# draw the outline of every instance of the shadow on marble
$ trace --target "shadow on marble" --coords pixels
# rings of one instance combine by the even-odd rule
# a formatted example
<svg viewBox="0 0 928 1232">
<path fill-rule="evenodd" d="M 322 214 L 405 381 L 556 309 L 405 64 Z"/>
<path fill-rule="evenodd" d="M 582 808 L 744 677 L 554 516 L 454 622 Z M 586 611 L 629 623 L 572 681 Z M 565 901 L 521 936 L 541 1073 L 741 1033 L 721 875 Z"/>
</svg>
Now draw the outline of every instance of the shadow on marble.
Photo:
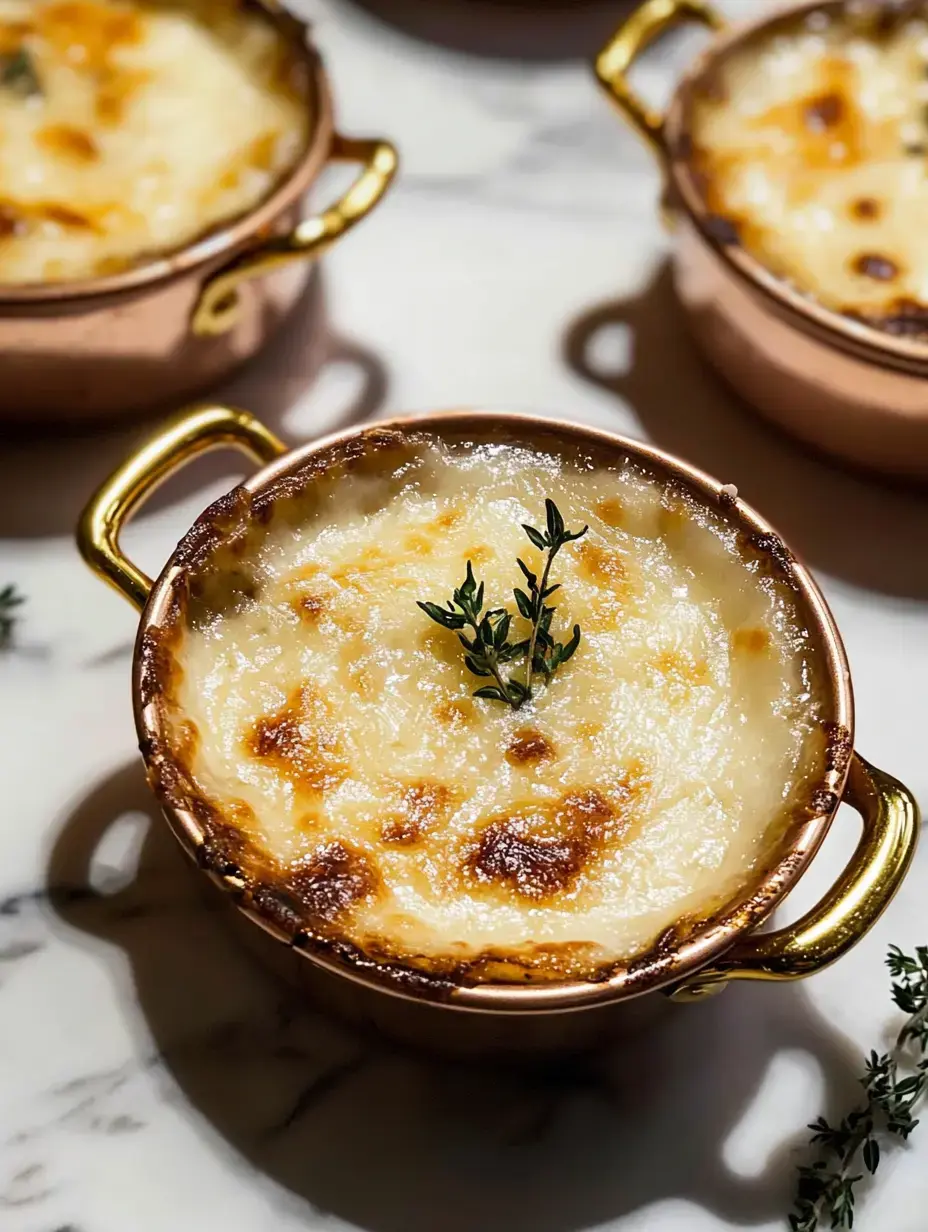
<svg viewBox="0 0 928 1232">
<path fill-rule="evenodd" d="M 678 455 L 724 481 L 736 484 L 741 495 L 776 525 L 788 542 L 814 567 L 859 586 L 898 596 L 928 598 L 928 573 L 921 565 L 928 533 L 928 492 L 853 472 L 808 451 L 770 425 L 726 387 L 703 360 L 689 334 L 674 291 L 670 264 L 658 265 L 650 285 L 637 295 L 597 305 L 571 324 L 564 341 L 565 361 L 583 378 L 619 396 L 633 408 L 648 438 L 656 445 Z"/>
<path fill-rule="evenodd" d="M 385 401 L 388 379 L 381 359 L 365 347 L 333 330 L 328 320 L 323 276 L 317 270 L 297 304 L 263 351 L 226 382 L 199 399 L 224 401 L 251 410 L 286 440 L 304 440 L 314 435 L 312 390 L 335 364 L 355 368 L 359 375 L 345 404 L 324 408 L 323 432 L 345 427 L 374 415 Z M 71 535 L 81 510 L 92 489 L 158 426 L 158 413 L 134 416 L 131 423 L 75 430 L 52 425 L 35 432 L 7 429 L 0 432 L 0 537 L 19 538 Z M 165 508 L 230 471 L 229 453 L 222 452 L 202 458 L 164 485 L 146 506 L 149 513 Z M 307 413 L 295 405 L 301 398 L 309 404 Z"/>
<path fill-rule="evenodd" d="M 636 0 L 349 0 L 355 5 L 414 38 L 453 50 L 489 57 L 529 61 L 561 61 L 579 58 L 591 60 L 628 11 L 634 7 Z"/>
<path fill-rule="evenodd" d="M 776 1147 L 759 1176 L 737 1176 L 723 1164 L 723 1145 L 753 1101 L 774 1057 L 785 1048 L 811 1054 L 821 1071 L 826 1094 L 822 1111 L 832 1115 L 854 1098 L 856 1059 L 846 1040 L 824 1021 L 798 987 L 737 987 L 701 1006 L 661 1006 L 665 1010 L 629 1056 L 627 1047 L 530 1070 L 430 1060 L 330 1021 L 259 966 L 229 930 L 228 905 L 217 895 L 203 899 L 205 881 L 186 863 L 148 793 L 141 764 L 129 764 L 98 785 L 69 816 L 52 849 L 47 890 L 57 931 L 64 920 L 69 944 L 114 946 L 111 967 L 126 1017 L 139 1033 L 139 1053 L 170 1074 L 202 1135 L 204 1152 L 230 1146 L 255 1169 L 257 1185 L 271 1181 L 316 1210 L 371 1232 L 500 1232 L 570 1232 L 604 1223 L 664 1199 L 688 1199 L 742 1226 L 778 1218 L 789 1206 L 796 1148 L 805 1131 Z M 142 827 L 137 861 L 99 860 L 109 832 L 128 823 Z"/>
</svg>

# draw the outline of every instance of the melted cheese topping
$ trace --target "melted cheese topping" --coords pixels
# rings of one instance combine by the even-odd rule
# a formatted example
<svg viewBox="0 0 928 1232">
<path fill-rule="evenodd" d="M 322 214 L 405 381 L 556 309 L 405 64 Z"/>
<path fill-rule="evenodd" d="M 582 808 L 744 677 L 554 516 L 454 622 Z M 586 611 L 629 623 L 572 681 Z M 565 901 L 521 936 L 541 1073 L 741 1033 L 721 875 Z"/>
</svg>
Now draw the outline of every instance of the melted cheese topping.
<svg viewBox="0 0 928 1232">
<path fill-rule="evenodd" d="M 298 90 L 294 55 L 268 20 L 240 10 L 233 0 L 190 0 L 182 5 L 163 0 L 0 0 L 0 282 L 17 283 L 66 280 L 109 274 L 157 255 L 180 249 L 210 229 L 247 211 L 263 199 L 297 160 L 308 139 L 307 103 Z"/>
<path fill-rule="evenodd" d="M 928 238 L 924 224 L 928 204 L 928 76 L 928 19 L 891 20 L 884 9 L 882 23 L 872 7 L 857 18 L 830 20 L 819 12 L 800 25 L 763 32 L 714 66 L 693 104 L 692 127 L 696 163 L 710 211 L 735 224 L 741 243 L 774 272 L 836 311 L 857 316 L 897 334 L 918 334 L 928 329 Z"/>
<path fill-rule="evenodd" d="M 638 952 L 671 923 L 730 899 L 770 852 L 771 836 L 820 771 L 821 732 L 810 654 L 792 592 L 724 518 L 630 465 L 615 470 L 504 446 L 451 447 L 427 443 L 405 450 L 384 475 L 359 473 L 323 480 L 262 532 L 260 545 L 221 569 L 211 564 L 178 645 L 173 724 L 175 742 L 205 798 L 264 852 L 310 926 L 420 966 L 454 966 L 485 954 L 526 956 L 573 945 L 579 970 Z M 446 601 L 472 561 L 490 606 L 514 606 L 518 556 L 537 572 L 542 560 L 519 526 L 543 523 L 545 496 L 554 497 L 569 527 L 591 529 L 557 556 L 554 631 L 564 642 L 577 621 L 583 637 L 575 656 L 519 711 L 471 695 L 481 682 L 468 671 L 455 635 L 429 621 L 416 600 Z M 527 622 L 516 616 L 513 640 L 527 636 Z"/>
</svg>

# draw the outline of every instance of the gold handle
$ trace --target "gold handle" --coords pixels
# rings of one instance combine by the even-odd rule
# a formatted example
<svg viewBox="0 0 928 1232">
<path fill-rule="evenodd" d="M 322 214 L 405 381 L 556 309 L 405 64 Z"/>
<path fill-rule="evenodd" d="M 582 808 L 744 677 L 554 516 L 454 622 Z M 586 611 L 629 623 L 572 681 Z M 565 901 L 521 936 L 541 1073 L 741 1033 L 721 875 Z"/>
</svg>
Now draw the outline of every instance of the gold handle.
<svg viewBox="0 0 928 1232">
<path fill-rule="evenodd" d="M 353 139 L 334 134 L 329 155 L 330 161 L 363 163 L 364 169 L 342 198 L 323 213 L 302 221 L 290 234 L 272 237 L 252 248 L 205 282 L 193 314 L 192 329 L 197 336 L 211 336 L 223 334 L 237 322 L 240 309 L 239 284 L 289 263 L 315 259 L 374 208 L 386 192 L 397 170 L 399 154 L 389 142 L 376 139 Z"/>
<path fill-rule="evenodd" d="M 128 598 L 138 609 L 144 608 L 153 581 L 125 556 L 119 546 L 119 536 L 126 522 L 141 504 L 166 479 L 188 460 L 203 453 L 227 445 L 237 447 L 259 462 L 268 463 L 287 451 L 282 442 L 247 412 L 219 405 L 203 405 L 180 413 L 172 418 L 145 444 L 107 479 L 92 497 L 81 516 L 77 531 L 77 544 L 82 556 L 92 569 Z"/>
<path fill-rule="evenodd" d="M 600 83 L 647 144 L 663 159 L 664 153 L 663 131 L 664 117 L 646 105 L 635 93 L 626 79 L 626 75 L 635 59 L 657 38 L 669 28 L 687 21 L 695 21 L 715 31 L 724 29 L 725 21 L 705 0 L 647 0 L 624 23 L 597 57 L 595 70 Z"/>
<path fill-rule="evenodd" d="M 781 930 L 750 936 L 736 943 L 716 964 L 689 977 L 670 992 L 672 1000 L 687 1001 L 703 998 L 721 990 L 731 979 L 796 980 L 817 973 L 844 955 L 870 930 L 893 898 L 909 869 L 918 841 L 920 818 L 918 804 L 910 791 L 893 778 L 875 768 L 854 753 L 844 800 L 859 812 L 863 821 L 863 834 L 849 866 L 823 900 L 797 922 Z"/>
</svg>

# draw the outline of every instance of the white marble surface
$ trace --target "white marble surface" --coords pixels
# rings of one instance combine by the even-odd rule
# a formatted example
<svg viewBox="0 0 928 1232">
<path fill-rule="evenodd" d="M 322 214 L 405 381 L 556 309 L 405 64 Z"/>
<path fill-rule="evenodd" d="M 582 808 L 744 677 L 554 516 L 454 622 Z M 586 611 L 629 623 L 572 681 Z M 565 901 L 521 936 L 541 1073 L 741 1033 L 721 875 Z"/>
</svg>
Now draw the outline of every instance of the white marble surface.
<svg viewBox="0 0 928 1232">
<path fill-rule="evenodd" d="M 139 428 L 65 440 L 0 442 L 0 581 L 13 580 L 28 597 L 14 652 L 0 658 L 0 828 L 0 1227 L 6 1232 L 283 1232 L 291 1229 L 356 1228 L 374 1232 L 634 1232 L 784 1226 L 797 1144 L 807 1120 L 852 1101 L 860 1051 L 885 1041 L 895 1022 L 881 960 L 887 944 L 928 942 L 928 848 L 884 922 L 847 959 L 803 987 L 734 988 L 709 1005 L 679 1009 L 658 1031 L 599 1065 L 528 1080 L 427 1065 L 359 1042 L 295 1004 L 244 957 L 197 895 L 144 787 L 131 722 L 128 679 L 135 614 L 80 565 L 70 535 L 82 498 L 139 434 Z M 611 24 L 617 4 L 501 8 L 471 0 L 379 4 L 453 50 L 372 17 L 345 0 L 304 0 L 332 69 L 344 129 L 393 135 L 404 151 L 403 179 L 379 214 L 327 258 L 321 279 L 282 337 L 228 392 L 294 441 L 367 416 L 464 404 L 554 412 L 654 440 L 739 486 L 814 565 L 845 634 L 858 691 L 858 747 L 928 799 L 925 704 L 928 688 L 928 498 L 849 476 L 808 457 L 733 402 L 693 355 L 668 289 L 653 166 L 598 96 L 581 56 Z M 924 1230 L 928 1197 L 928 1125 L 889 1155 L 859 1214 L 868 1232 Z M 231 462 L 202 463 L 169 488 L 128 536 L 140 561 L 155 569 L 189 521 L 232 477 Z M 832 879 L 854 843 L 856 819 L 845 809 L 795 904 L 807 905 Z M 640 74 L 649 90 L 667 85 L 674 56 L 658 55 Z M 520 63 L 497 53 L 523 44 L 533 57 Z"/>
</svg>

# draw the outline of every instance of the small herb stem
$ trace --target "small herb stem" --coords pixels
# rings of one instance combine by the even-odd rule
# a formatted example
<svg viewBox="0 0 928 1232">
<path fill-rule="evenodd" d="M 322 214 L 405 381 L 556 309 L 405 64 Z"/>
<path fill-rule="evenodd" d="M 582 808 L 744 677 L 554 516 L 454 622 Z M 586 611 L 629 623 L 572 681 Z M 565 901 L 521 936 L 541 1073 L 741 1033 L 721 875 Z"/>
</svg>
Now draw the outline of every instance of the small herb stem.
<svg viewBox="0 0 928 1232">
<path fill-rule="evenodd" d="M 925 1004 L 909 1018 L 897 1037 L 897 1048 L 903 1048 L 910 1040 L 918 1039 L 925 1025 L 928 1021 L 928 999 Z"/>
<path fill-rule="evenodd" d="M 499 670 L 496 654 L 488 650 L 485 653 L 486 666 L 491 673 L 498 686 L 512 708 L 517 710 L 521 703 L 513 700 L 508 682 L 503 677 Z M 480 634 L 479 623 L 468 617 L 468 623 L 479 640 Z"/>
<path fill-rule="evenodd" d="M 484 700 L 500 701 L 517 711 L 530 696 L 536 652 L 547 679 L 572 657 L 580 644 L 581 632 L 579 625 L 574 624 L 572 636 L 564 643 L 556 641 L 550 630 L 555 607 L 544 607 L 547 593 L 553 594 L 560 586 L 548 586 L 552 562 L 562 544 L 584 537 L 589 527 L 573 533 L 566 528 L 561 514 L 552 500 L 546 498 L 547 533 L 524 523 L 523 528 L 532 545 L 548 553 L 540 586 L 537 577 L 520 558 L 516 561 L 528 585 L 528 592 L 518 587 L 513 592 L 519 614 L 531 624 L 531 639 L 514 642 L 508 640 L 514 614 L 506 608 L 484 608 L 485 585 L 474 577 L 472 561 L 467 560 L 465 581 L 453 590 L 452 598 L 443 605 L 428 601 L 418 601 L 417 606 L 435 623 L 456 633 L 465 653 L 465 666 L 477 677 L 492 678 L 495 684 L 482 685 L 473 695 Z M 522 658 L 528 649 L 528 665 L 524 679 L 521 671 L 507 675 L 499 668 Z M 465 636 L 464 629 L 469 630 L 473 637 Z"/>
<path fill-rule="evenodd" d="M 813 1130 L 812 1144 L 818 1148 L 815 1163 L 801 1168 L 795 1206 L 789 1221 L 792 1232 L 814 1232 L 822 1226 L 849 1229 L 854 1226 L 856 1188 L 866 1174 L 875 1174 L 882 1156 L 881 1139 L 906 1141 L 919 1122 L 913 1114 L 928 1088 L 928 946 L 916 947 L 914 958 L 892 945 L 886 961 L 892 977 L 893 1002 L 908 1015 L 891 1053 L 880 1055 L 874 1050 L 869 1055 L 861 1082 L 867 1096 L 866 1104 L 849 1113 L 840 1123 L 831 1124 L 822 1117 L 808 1127 Z"/>
<path fill-rule="evenodd" d="M 538 612 L 532 626 L 527 657 L 526 700 L 531 699 L 534 670 L 534 655 L 544 607 L 544 597 L 553 560 L 559 549 L 559 545 L 550 551 L 545 565 L 540 584 L 538 603 Z"/>
</svg>

